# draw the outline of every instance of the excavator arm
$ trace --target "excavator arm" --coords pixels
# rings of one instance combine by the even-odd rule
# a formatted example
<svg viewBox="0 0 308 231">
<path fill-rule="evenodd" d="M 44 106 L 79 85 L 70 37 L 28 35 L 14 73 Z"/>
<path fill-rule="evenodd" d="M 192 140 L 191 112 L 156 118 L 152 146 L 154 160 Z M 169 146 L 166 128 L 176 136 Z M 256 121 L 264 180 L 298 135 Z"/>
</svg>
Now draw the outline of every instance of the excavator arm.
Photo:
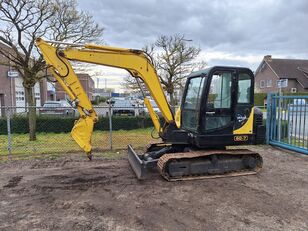
<svg viewBox="0 0 308 231">
<path fill-rule="evenodd" d="M 91 160 L 91 138 L 94 124 L 98 118 L 96 113 L 89 99 L 73 69 L 70 61 L 78 61 L 125 69 L 134 77 L 139 78 L 143 81 L 160 110 L 167 124 L 174 122 L 174 116 L 167 101 L 160 82 L 155 70 L 151 62 L 147 56 L 143 51 L 137 50 L 110 47 L 108 46 L 100 46 L 91 44 L 79 45 L 72 45 L 62 48 L 55 46 L 59 42 L 45 41 L 38 37 L 36 44 L 42 54 L 51 73 L 70 97 L 72 105 L 76 107 L 80 114 L 80 118 L 75 124 L 72 130 L 71 134 L 73 138 L 78 144 L 87 154 Z M 154 111 L 152 106 L 148 98 L 144 97 L 144 102 L 147 107 L 157 133 L 162 134 L 162 129 L 158 117 Z"/>
</svg>

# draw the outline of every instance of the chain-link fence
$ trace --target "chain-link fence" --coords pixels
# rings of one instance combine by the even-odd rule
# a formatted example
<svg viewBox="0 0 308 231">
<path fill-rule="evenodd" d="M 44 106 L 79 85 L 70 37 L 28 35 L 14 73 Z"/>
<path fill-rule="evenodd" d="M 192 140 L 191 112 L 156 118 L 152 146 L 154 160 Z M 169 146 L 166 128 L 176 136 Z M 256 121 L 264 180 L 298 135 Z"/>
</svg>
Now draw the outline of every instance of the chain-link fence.
<svg viewBox="0 0 308 231">
<path fill-rule="evenodd" d="M 78 112 L 74 109 L 69 107 L 59 107 L 52 106 L 48 107 L 36 107 L 36 140 L 30 141 L 29 137 L 29 119 L 28 115 L 29 107 L 4 107 L 0 108 L 0 157 L 28 156 L 48 154 L 78 153 L 83 152 L 70 135 L 70 132 L 79 116 Z M 96 106 L 95 109 L 100 119 L 95 124 L 92 138 L 93 154 L 109 150 L 126 149 L 127 145 L 130 144 L 137 149 L 141 149 L 145 147 L 150 143 L 157 142 L 157 135 L 153 130 L 153 125 L 146 108 L 142 107 L 123 107 L 101 106 Z"/>
</svg>

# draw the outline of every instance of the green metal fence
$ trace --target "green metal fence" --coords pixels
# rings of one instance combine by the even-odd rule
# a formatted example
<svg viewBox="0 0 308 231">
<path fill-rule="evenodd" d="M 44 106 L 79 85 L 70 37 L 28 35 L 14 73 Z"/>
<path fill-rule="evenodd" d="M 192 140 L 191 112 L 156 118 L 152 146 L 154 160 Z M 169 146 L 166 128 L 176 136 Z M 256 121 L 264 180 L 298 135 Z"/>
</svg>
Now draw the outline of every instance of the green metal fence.
<svg viewBox="0 0 308 231">
<path fill-rule="evenodd" d="M 308 154 L 308 96 L 281 96 L 274 94 L 270 93 L 267 97 L 267 143 L 288 149 L 306 154 Z"/>
</svg>

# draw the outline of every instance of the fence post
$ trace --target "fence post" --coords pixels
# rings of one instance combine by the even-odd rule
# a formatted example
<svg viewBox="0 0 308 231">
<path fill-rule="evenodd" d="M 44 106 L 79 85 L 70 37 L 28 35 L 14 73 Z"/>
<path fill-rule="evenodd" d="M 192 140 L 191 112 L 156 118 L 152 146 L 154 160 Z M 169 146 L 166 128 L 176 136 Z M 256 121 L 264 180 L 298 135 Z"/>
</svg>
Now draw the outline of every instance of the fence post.
<svg viewBox="0 0 308 231">
<path fill-rule="evenodd" d="M 112 115 L 111 102 L 109 102 L 109 142 L 110 150 L 112 150 Z"/>
<path fill-rule="evenodd" d="M 281 118 L 282 120 L 281 116 L 282 118 L 281 112 L 282 114 L 281 102 L 282 92 L 280 87 L 279 89 L 279 93 L 278 98 L 279 96 L 278 103 L 278 119 L 277 117 L 278 121 L 278 130 L 277 128 L 278 132 L 277 130 L 278 134 L 278 140 L 280 143 L 281 139 Z"/>
<path fill-rule="evenodd" d="M 292 128 L 293 124 L 293 119 L 291 122 L 290 119 L 290 112 L 291 114 L 290 110 L 290 106 L 288 106 L 288 144 L 291 144 L 291 140 L 293 127 Z M 293 115 L 292 116 L 293 118 Z"/>
<path fill-rule="evenodd" d="M 12 159 L 11 153 L 12 155 L 12 149 L 11 134 L 11 124 L 10 115 L 11 117 L 10 113 L 11 115 L 10 109 L 8 106 L 6 109 L 7 125 L 8 142 L 8 148 L 7 146 L 8 151 L 8 155 L 10 160 Z"/>
<path fill-rule="evenodd" d="M 273 95 L 272 93 L 268 93 L 267 96 L 267 110 L 266 127 L 266 144 L 269 144 L 270 138 L 271 124 L 271 120 L 272 112 L 271 114 L 272 104 L 272 95 Z"/>
</svg>

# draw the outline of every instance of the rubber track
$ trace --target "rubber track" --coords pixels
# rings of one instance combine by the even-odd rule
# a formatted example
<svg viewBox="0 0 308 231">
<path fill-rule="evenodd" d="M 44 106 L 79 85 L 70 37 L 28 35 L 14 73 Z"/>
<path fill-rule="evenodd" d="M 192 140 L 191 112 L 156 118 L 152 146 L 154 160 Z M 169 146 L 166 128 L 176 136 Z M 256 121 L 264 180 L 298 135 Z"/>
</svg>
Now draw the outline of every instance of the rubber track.
<svg viewBox="0 0 308 231">
<path fill-rule="evenodd" d="M 255 174 L 261 170 L 263 162 L 262 157 L 258 153 L 245 149 L 233 149 L 229 150 L 209 150 L 197 151 L 178 153 L 166 154 L 161 157 L 160 158 L 157 164 L 160 173 L 166 180 L 171 181 L 191 180 L 200 179 L 216 178 L 223 177 L 239 176 Z M 176 159 L 180 160 L 183 159 L 189 159 L 207 156 L 211 155 L 257 155 L 260 160 L 260 165 L 255 168 L 256 169 L 250 170 L 246 170 L 231 172 L 225 174 L 215 175 L 190 175 L 184 176 L 180 178 L 174 178 L 170 177 L 166 170 L 166 168 L 169 162 Z"/>
</svg>

